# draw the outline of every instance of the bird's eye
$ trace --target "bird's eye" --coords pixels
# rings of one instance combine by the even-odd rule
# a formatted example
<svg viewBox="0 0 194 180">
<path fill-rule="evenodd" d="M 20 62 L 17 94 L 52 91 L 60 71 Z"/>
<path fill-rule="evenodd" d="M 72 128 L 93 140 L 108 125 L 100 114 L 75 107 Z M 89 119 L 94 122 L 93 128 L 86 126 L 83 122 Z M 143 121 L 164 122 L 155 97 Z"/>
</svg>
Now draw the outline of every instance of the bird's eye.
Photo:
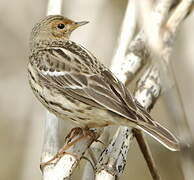
<svg viewBox="0 0 194 180">
<path fill-rule="evenodd" d="M 61 23 L 56 26 L 60 29 L 64 29 L 65 27 L 65 25 Z"/>
</svg>

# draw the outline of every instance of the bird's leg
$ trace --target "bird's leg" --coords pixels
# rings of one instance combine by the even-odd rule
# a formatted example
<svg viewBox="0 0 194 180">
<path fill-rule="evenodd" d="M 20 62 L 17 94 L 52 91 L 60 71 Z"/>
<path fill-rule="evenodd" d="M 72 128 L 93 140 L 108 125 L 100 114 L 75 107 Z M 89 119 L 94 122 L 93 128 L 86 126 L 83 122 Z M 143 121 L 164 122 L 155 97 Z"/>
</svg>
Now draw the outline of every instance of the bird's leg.
<svg viewBox="0 0 194 180">
<path fill-rule="evenodd" d="M 98 142 L 98 140 L 97 140 L 99 136 L 97 132 L 96 133 L 94 128 L 94 130 L 92 129 L 76 127 L 75 129 L 74 127 L 66 137 L 65 139 L 66 141 L 65 145 L 61 148 L 53 158 L 46 162 L 41 163 L 40 166 L 41 170 L 47 165 L 51 165 L 51 164 L 55 165 L 64 155 L 65 154 L 69 154 L 76 157 L 76 155 L 68 152 L 66 151 L 76 143 L 82 139 L 88 136 L 90 136 L 92 140 L 91 143 L 95 141 Z M 103 143 L 100 141 L 99 141 L 99 142 Z"/>
<path fill-rule="evenodd" d="M 84 136 L 89 136 L 94 140 L 92 141 L 98 142 L 104 145 L 105 147 L 105 145 L 102 141 L 98 140 L 99 136 L 99 133 L 97 133 L 97 129 L 93 128 L 88 129 L 90 128 L 84 128 L 83 130 L 82 128 Z"/>
<path fill-rule="evenodd" d="M 90 129 L 87 127 L 83 129 L 83 135 L 85 136 L 89 136 L 94 140 L 92 141 L 97 141 L 97 140 L 99 136 L 97 136 L 96 131 L 95 133 L 96 129 L 91 129 L 93 128 Z"/>
<path fill-rule="evenodd" d="M 83 129 L 79 127 L 74 127 L 76 128 L 71 129 L 70 133 L 65 137 L 65 143 L 66 141 L 68 145 L 69 142 L 70 141 L 79 134 L 83 134 Z"/>
<path fill-rule="evenodd" d="M 53 158 L 46 162 L 41 163 L 40 166 L 41 171 L 45 166 L 50 165 L 54 165 L 62 158 L 64 154 L 69 154 L 76 157 L 76 155 L 71 153 L 67 152 L 66 151 L 77 142 L 83 138 L 85 137 L 83 131 L 83 129 L 79 127 L 78 127 L 71 129 L 70 133 L 65 137 L 65 142 L 66 142 L 65 144 L 57 153 Z M 78 138 L 75 139 L 75 137 L 77 137 L 78 135 Z"/>
</svg>

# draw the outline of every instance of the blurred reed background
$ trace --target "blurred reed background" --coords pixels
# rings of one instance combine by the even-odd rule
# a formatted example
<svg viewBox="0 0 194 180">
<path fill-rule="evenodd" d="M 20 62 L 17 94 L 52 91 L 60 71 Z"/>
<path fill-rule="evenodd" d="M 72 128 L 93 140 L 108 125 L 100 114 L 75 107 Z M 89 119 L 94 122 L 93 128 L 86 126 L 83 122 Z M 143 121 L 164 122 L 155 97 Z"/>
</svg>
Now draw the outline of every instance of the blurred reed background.
<svg viewBox="0 0 194 180">
<path fill-rule="evenodd" d="M 12 1 L 0 0 L 0 35 L 1 39 L 0 48 L 0 145 L 0 179 L 3 180 L 27 180 L 41 179 L 41 174 L 39 168 L 39 161 L 41 153 L 43 134 L 43 118 L 45 118 L 45 110 L 41 104 L 35 99 L 29 87 L 27 79 L 26 67 L 28 62 L 28 41 L 30 32 L 32 27 L 41 17 L 45 16 L 47 5 L 47 0 L 40 1 L 36 0 L 32 1 L 28 0 Z M 91 23 L 81 28 L 73 33 L 72 39 L 84 46 L 92 52 L 103 62 L 108 66 L 116 46 L 116 42 L 123 16 L 125 11 L 127 0 L 84 0 L 80 1 L 74 0 L 69 1 L 64 0 L 63 14 L 68 17 L 77 20 L 87 20 Z M 194 63 L 193 59 L 194 53 L 193 39 L 194 19 L 194 15 L 191 15 L 182 25 L 177 35 L 172 58 L 173 68 L 175 72 L 186 112 L 190 129 L 194 126 L 194 109 L 193 111 L 194 103 Z M 152 151 L 163 179 L 168 180 L 185 180 L 182 172 L 179 157 L 179 153 L 174 153 L 167 150 L 151 139 L 149 139 Z M 148 169 L 135 141 L 134 141 L 129 152 L 127 166 L 121 179 L 125 179 L 150 180 L 151 178 Z M 154 117 L 167 126 L 176 134 L 176 121 L 169 117 L 169 108 L 165 102 L 165 98 L 161 97 L 154 108 L 152 113 Z M 78 180 L 76 172 L 73 179 Z M 194 178 L 188 176 L 186 180 L 190 180 Z M 78 166 L 77 172 L 82 171 Z M 194 131 L 191 135 L 194 136 Z"/>
</svg>

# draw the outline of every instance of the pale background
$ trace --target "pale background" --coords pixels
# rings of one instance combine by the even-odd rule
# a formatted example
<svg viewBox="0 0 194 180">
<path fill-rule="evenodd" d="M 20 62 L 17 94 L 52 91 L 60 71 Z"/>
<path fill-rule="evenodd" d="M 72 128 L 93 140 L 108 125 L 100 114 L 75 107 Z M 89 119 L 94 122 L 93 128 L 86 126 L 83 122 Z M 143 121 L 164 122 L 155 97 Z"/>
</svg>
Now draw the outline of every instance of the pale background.
<svg viewBox="0 0 194 180">
<path fill-rule="evenodd" d="M 30 32 L 32 27 L 40 18 L 44 16 L 46 11 L 47 1 L 31 0 L 10 1 L 0 0 L 0 97 L 0 179 L 3 180 L 37 180 L 41 179 L 41 174 L 39 168 L 39 160 L 41 151 L 43 136 L 43 119 L 45 116 L 45 111 L 43 107 L 34 97 L 29 87 L 27 79 L 26 67 L 28 62 L 28 41 Z M 98 58 L 106 64 L 109 64 L 116 45 L 117 38 L 127 2 L 126 0 L 74 0 L 68 1 L 66 0 L 63 13 L 64 15 L 76 20 L 87 20 L 91 23 L 79 29 L 73 34 L 72 39 L 82 44 L 95 54 Z M 194 20 L 194 15 L 188 18 L 182 25 L 176 39 L 175 48 L 173 55 L 173 66 L 176 74 L 184 105 L 191 129 L 194 125 L 194 109 L 193 111 L 194 103 L 194 62 L 193 58 L 194 54 L 193 38 Z M 184 180 L 178 158 L 179 153 L 173 153 L 167 150 L 154 141 L 150 140 L 150 145 L 162 176 L 166 180 Z M 151 178 L 145 163 L 135 141 L 134 141 L 129 152 L 128 160 L 128 164 L 121 179 L 125 179 L 150 180 Z M 164 100 L 160 98 L 153 111 L 153 116 L 177 134 L 175 121 L 169 118 L 169 111 L 164 104 Z M 75 174 L 74 179 L 78 179 Z M 79 173 L 80 168 L 76 169 Z"/>
</svg>

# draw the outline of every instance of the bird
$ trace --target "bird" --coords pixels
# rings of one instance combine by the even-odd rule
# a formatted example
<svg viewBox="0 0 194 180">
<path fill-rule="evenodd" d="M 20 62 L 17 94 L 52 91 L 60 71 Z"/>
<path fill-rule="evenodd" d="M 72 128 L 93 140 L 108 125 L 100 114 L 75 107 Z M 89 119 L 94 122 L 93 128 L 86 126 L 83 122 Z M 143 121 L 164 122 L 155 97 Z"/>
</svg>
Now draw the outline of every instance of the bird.
<svg viewBox="0 0 194 180">
<path fill-rule="evenodd" d="M 28 75 L 29 83 L 33 92 L 37 98 L 46 108 L 50 112 L 54 114 L 59 118 L 66 121 L 70 121 L 82 129 L 98 128 L 115 125 L 120 126 L 127 126 L 145 132 L 167 148 L 172 151 L 176 151 L 180 149 L 180 144 L 176 137 L 168 130 L 152 118 L 145 108 L 141 106 L 135 98 L 131 94 L 125 85 L 104 65 L 89 51 L 86 48 L 70 39 L 72 32 L 76 29 L 88 23 L 88 21 L 77 22 L 65 17 L 61 15 L 51 15 L 43 18 L 33 27 L 30 37 L 30 52 L 28 66 Z"/>
</svg>

